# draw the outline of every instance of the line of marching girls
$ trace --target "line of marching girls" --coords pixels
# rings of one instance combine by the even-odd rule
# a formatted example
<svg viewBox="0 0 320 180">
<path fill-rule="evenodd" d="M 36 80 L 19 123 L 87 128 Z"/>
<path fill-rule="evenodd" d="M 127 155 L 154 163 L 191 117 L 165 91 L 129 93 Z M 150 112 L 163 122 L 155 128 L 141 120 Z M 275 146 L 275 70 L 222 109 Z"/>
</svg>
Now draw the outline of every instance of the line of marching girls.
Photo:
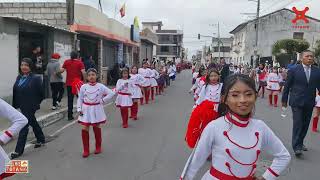
<svg viewBox="0 0 320 180">
<path fill-rule="evenodd" d="M 258 94 L 255 84 L 255 80 L 246 75 L 236 73 L 223 78 L 224 82 L 220 80 L 220 72 L 216 69 L 206 69 L 202 66 L 198 71 L 193 74 L 194 84 L 190 91 L 194 93 L 195 104 L 191 114 L 186 132 L 185 140 L 188 146 L 193 149 L 192 153 L 188 159 L 180 178 L 182 180 L 193 180 L 198 171 L 206 161 L 211 161 L 211 167 L 203 176 L 202 180 L 220 179 L 227 180 L 241 179 L 248 180 L 258 179 L 259 180 L 270 180 L 275 179 L 285 170 L 289 163 L 291 158 L 290 154 L 281 141 L 263 121 L 254 118 L 254 109 Z M 259 157 L 264 150 L 275 157 L 272 163 L 262 176 L 258 176 L 255 174 Z M 274 81 L 279 80 L 271 76 L 269 77 L 269 81 Z M 274 89 L 280 87 L 270 87 Z"/>
<path fill-rule="evenodd" d="M 107 119 L 104 108 L 104 105 L 112 100 L 114 96 L 116 96 L 115 103 L 116 107 L 118 107 L 120 111 L 122 120 L 122 128 L 129 128 L 129 118 L 135 121 L 138 120 L 139 104 L 139 100 L 141 105 L 148 104 L 150 103 L 150 96 L 153 103 L 155 100 L 155 96 L 164 92 L 164 83 L 167 73 L 164 68 L 160 68 L 158 73 L 154 65 L 150 65 L 148 61 L 144 61 L 141 68 L 133 65 L 130 69 L 126 68 L 123 68 L 120 73 L 120 79 L 118 80 L 114 89 L 110 89 L 101 83 L 97 83 L 98 74 L 96 69 L 91 68 L 87 70 L 87 78 L 88 82 L 82 85 L 79 91 L 77 103 L 77 110 L 79 114 L 79 122 L 82 126 L 83 156 L 84 158 L 88 157 L 90 153 L 89 132 L 89 127 L 93 126 L 93 130 L 96 141 L 96 148 L 94 154 L 99 154 L 103 151 L 101 147 L 102 141 L 101 124 L 107 123 Z M 78 85 L 75 89 L 80 87 Z M 130 112 L 130 118 L 129 115 L 129 110 Z"/>
<path fill-rule="evenodd" d="M 73 120 L 73 98 L 77 95 L 77 101 L 76 110 L 78 113 L 77 121 L 81 126 L 81 135 L 83 147 L 82 157 L 87 158 L 90 154 L 90 139 L 89 130 L 92 126 L 95 139 L 95 149 L 94 154 L 100 154 L 102 151 L 102 125 L 106 123 L 108 119 L 106 115 L 104 105 L 112 103 L 115 96 L 115 104 L 119 109 L 121 116 L 123 128 L 129 128 L 129 118 L 135 121 L 139 119 L 139 102 L 143 105 L 147 105 L 155 101 L 156 96 L 163 94 L 166 87 L 169 86 L 168 82 L 175 80 L 176 72 L 176 68 L 174 64 L 168 64 L 168 67 L 162 65 L 156 68 L 155 64 L 151 64 L 147 61 L 143 61 L 141 68 L 134 66 L 130 68 L 123 68 L 120 73 L 121 78 L 118 80 L 114 89 L 110 89 L 103 84 L 98 82 L 99 75 L 96 69 L 91 67 L 86 68 L 80 58 L 78 52 L 71 52 L 70 59 L 66 60 L 61 67 L 59 61 L 61 57 L 57 52 L 52 55 L 52 59 L 48 65 L 48 73 L 53 94 L 52 110 L 57 109 L 60 105 L 61 100 L 63 93 L 62 73 L 66 72 L 66 85 L 68 96 L 68 120 Z M 32 126 L 37 140 L 34 148 L 39 148 L 45 145 L 45 137 L 40 126 L 36 120 L 35 112 L 40 109 L 40 104 L 43 99 L 41 78 L 36 77 L 33 73 L 33 63 L 31 59 L 27 58 L 22 58 L 20 65 L 20 69 L 21 73 L 18 77 L 13 89 L 13 108 L 0 98 L 0 118 L 5 118 L 11 121 L 12 125 L 5 132 L 0 135 L 0 162 L 2 165 L 6 163 L 10 160 L 8 156 L 1 147 L 3 145 L 9 142 L 14 136 L 18 135 L 18 142 L 15 150 L 11 155 L 11 159 L 15 159 L 19 157 L 23 154 L 29 130 L 29 126 Z M 4 166 L 0 166 L 0 179 L 14 175 L 5 173 Z M 16 109 L 20 109 L 21 113 Z"/>
</svg>

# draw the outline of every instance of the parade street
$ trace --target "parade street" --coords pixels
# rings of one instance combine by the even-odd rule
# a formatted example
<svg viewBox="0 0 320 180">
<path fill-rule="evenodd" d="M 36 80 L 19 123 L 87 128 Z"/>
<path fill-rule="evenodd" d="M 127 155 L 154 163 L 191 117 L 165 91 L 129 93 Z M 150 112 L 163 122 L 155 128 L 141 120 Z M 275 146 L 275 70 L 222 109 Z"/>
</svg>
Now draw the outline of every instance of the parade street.
<svg viewBox="0 0 320 180">
<path fill-rule="evenodd" d="M 94 147 L 94 137 L 92 132 L 90 132 L 90 147 L 91 153 L 89 157 L 85 159 L 81 157 L 82 149 L 80 126 L 76 123 L 73 124 L 59 132 L 57 137 L 47 144 L 44 148 L 34 151 L 32 147 L 26 150 L 25 154 L 19 158 L 29 160 L 30 168 L 30 173 L 25 175 L 17 175 L 9 179 L 16 180 L 111 180 L 171 180 L 178 179 L 182 170 L 191 151 L 187 147 L 184 141 L 184 137 L 187 123 L 194 102 L 191 95 L 187 93 L 191 86 L 191 71 L 183 71 L 165 92 L 161 99 L 157 98 L 155 103 L 147 106 L 142 106 L 140 113 L 140 117 L 138 121 L 129 120 L 129 128 L 124 130 L 121 126 L 121 119 L 119 110 L 113 104 L 106 107 L 109 121 L 106 126 L 103 126 L 103 153 L 98 155 L 93 155 Z M 289 110 L 286 118 L 281 117 L 280 107 L 276 108 L 268 106 L 267 100 L 259 98 L 255 112 L 258 117 L 264 120 L 269 127 L 278 135 L 290 152 L 292 156 L 292 160 L 288 170 L 285 171 L 280 179 L 297 180 L 308 180 L 319 179 L 320 143 L 320 134 L 313 133 L 309 132 L 306 139 L 306 146 L 310 149 L 298 160 L 293 154 L 291 147 L 291 132 L 292 126 L 291 113 Z M 260 173 L 271 163 L 271 157 L 263 155 L 257 172 Z M 58 129 L 56 124 L 45 129 L 46 135 L 48 132 L 53 133 Z M 208 164 L 199 173 L 198 180 L 206 170 L 210 167 Z M 62 120 L 61 127 L 67 124 L 67 120 Z"/>
</svg>

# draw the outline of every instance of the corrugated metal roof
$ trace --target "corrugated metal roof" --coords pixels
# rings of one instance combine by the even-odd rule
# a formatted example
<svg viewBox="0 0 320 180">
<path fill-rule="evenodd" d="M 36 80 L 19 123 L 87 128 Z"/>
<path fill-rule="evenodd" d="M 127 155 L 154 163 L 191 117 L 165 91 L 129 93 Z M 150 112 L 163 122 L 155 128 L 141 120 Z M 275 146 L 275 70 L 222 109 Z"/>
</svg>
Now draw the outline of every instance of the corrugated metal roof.
<svg viewBox="0 0 320 180">
<path fill-rule="evenodd" d="M 73 32 L 67 29 L 61 28 L 62 27 L 58 27 L 51 25 L 47 24 L 32 20 L 26 19 L 21 17 L 15 16 L 1 16 L 1 17 L 14 20 L 21 22 L 23 22 L 33 24 L 40 26 L 48 27 L 54 29 L 70 33 L 77 34 L 76 32 Z"/>
</svg>

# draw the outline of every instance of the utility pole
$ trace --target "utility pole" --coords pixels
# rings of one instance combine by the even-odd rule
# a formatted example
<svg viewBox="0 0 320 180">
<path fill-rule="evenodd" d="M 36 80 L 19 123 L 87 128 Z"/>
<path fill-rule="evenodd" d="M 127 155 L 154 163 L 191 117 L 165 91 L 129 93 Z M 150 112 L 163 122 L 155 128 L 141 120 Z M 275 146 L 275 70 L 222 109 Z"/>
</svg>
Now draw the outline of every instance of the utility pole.
<svg viewBox="0 0 320 180">
<path fill-rule="evenodd" d="M 256 45 L 255 43 L 256 47 L 258 47 L 258 33 L 259 23 L 260 9 L 260 0 L 257 0 L 257 8 L 256 23 Z"/>
<path fill-rule="evenodd" d="M 259 25 L 260 9 L 260 0 L 255 1 L 257 2 L 257 6 L 256 21 L 255 23 L 256 27 L 256 37 L 255 41 L 254 56 L 254 67 L 257 67 L 258 55 L 258 42 L 259 38 L 258 40 L 259 36 Z"/>
</svg>

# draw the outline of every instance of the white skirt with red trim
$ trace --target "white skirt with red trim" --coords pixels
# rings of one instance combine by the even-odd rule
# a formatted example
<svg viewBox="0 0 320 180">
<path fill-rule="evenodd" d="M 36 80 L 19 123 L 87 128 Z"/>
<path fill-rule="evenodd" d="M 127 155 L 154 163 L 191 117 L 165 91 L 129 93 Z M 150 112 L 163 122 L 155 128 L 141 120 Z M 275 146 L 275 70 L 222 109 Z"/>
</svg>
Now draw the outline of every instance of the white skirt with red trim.
<svg viewBox="0 0 320 180">
<path fill-rule="evenodd" d="M 280 90 L 280 86 L 278 82 L 267 82 L 267 89 L 273 91 L 279 91 Z"/>
<path fill-rule="evenodd" d="M 151 87 L 157 87 L 158 85 L 158 84 L 155 78 L 152 78 L 150 79 Z"/>
<path fill-rule="evenodd" d="M 135 85 L 132 89 L 133 93 L 132 91 L 132 95 L 131 98 L 135 99 L 139 99 L 143 97 L 141 89 L 139 86 Z"/>
<path fill-rule="evenodd" d="M 93 126 L 101 124 L 106 122 L 107 118 L 105 113 L 104 108 L 102 104 L 94 105 L 89 105 L 83 104 L 82 106 L 82 110 L 83 116 L 79 116 L 78 121 L 81 124 L 87 126 Z"/>
<path fill-rule="evenodd" d="M 131 107 L 133 105 L 132 96 L 130 95 L 124 95 L 118 94 L 118 95 L 115 102 L 117 107 Z"/>
</svg>

